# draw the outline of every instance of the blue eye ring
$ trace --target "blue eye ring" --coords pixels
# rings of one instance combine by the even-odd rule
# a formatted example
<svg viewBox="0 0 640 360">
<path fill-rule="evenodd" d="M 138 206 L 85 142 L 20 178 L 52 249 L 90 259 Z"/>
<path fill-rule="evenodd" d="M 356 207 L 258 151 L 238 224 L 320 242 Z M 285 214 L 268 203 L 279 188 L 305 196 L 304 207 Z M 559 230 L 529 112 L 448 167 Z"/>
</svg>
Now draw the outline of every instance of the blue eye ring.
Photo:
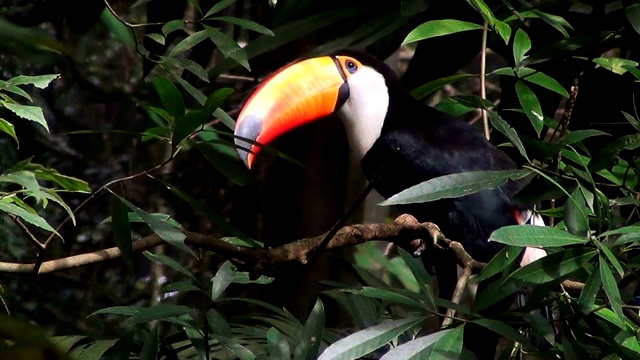
<svg viewBox="0 0 640 360">
<path fill-rule="evenodd" d="M 346 62 L 345 60 L 345 67 L 347 71 L 351 74 L 353 74 L 358 70 L 358 66 L 352 61 L 351 60 L 347 60 Z"/>
</svg>

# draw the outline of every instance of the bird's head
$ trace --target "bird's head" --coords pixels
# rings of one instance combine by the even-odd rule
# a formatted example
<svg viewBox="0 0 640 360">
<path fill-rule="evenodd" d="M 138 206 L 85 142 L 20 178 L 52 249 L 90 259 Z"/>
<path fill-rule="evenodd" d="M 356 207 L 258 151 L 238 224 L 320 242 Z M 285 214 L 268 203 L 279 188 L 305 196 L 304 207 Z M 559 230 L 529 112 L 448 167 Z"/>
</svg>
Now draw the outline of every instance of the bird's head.
<svg viewBox="0 0 640 360">
<path fill-rule="evenodd" d="M 367 54 L 354 51 L 343 51 L 334 55 L 312 58 L 292 64 L 282 69 L 263 82 L 249 98 L 240 113 L 235 128 L 235 141 L 240 157 L 250 169 L 256 156 L 260 151 L 262 145 L 267 145 L 280 135 L 302 125 L 335 113 L 343 120 L 351 148 L 355 157 L 361 159 L 379 136 L 389 107 L 389 78 L 395 76 L 386 65 Z"/>
</svg>

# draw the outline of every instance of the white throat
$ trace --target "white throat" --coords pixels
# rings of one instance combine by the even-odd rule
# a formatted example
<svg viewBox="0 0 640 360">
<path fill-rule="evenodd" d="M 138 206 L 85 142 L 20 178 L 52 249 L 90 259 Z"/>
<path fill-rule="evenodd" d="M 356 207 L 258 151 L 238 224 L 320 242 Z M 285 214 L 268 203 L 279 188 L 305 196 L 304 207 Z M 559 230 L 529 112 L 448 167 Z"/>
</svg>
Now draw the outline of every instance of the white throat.
<svg viewBox="0 0 640 360">
<path fill-rule="evenodd" d="M 389 103 L 388 90 L 383 75 L 368 66 L 364 66 L 348 79 L 349 97 L 337 113 L 344 123 L 352 155 L 359 164 L 365 155 L 371 148 L 380 135 L 387 112 Z"/>
</svg>

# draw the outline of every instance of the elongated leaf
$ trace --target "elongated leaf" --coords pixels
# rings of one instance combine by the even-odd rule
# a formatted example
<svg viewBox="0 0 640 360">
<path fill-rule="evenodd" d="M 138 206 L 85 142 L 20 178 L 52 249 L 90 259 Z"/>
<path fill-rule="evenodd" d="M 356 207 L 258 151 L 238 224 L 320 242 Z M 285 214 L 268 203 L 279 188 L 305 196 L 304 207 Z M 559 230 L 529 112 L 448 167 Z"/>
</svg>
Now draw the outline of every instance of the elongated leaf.
<svg viewBox="0 0 640 360">
<path fill-rule="evenodd" d="M 409 188 L 391 197 L 379 205 L 385 206 L 403 204 L 428 202 L 446 198 L 455 198 L 472 194 L 487 189 L 492 189 L 500 186 L 504 184 L 509 180 L 517 180 L 528 175 L 532 172 L 523 168 L 519 170 L 479 171 L 452 174 L 439 177 L 432 179 Z"/>
<path fill-rule="evenodd" d="M 5 91 L 11 93 L 15 94 L 24 98 L 31 102 L 33 101 L 32 97 L 25 91 L 21 88 L 17 86 L 8 86 L 6 82 L 4 81 L 0 81 L 0 89 Z"/>
<path fill-rule="evenodd" d="M 366 286 L 361 289 L 344 289 L 345 292 L 367 297 L 379 299 L 384 300 L 390 302 L 394 304 L 398 304 L 418 309 L 428 309 L 427 305 L 411 298 L 403 295 L 395 291 L 382 289 L 371 287 Z"/>
<path fill-rule="evenodd" d="M 171 33 L 176 30 L 181 29 L 185 26 L 185 22 L 181 19 L 176 19 L 178 20 L 173 20 L 168 22 L 162 26 L 162 32 L 165 37 L 166 37 Z"/>
<path fill-rule="evenodd" d="M 516 31 L 513 47 L 514 60 L 516 65 L 518 65 L 526 58 L 526 54 L 531 48 L 531 41 L 528 35 L 521 28 Z"/>
<path fill-rule="evenodd" d="M 213 334 L 217 336 L 232 337 L 232 332 L 231 328 L 229 324 L 224 317 L 224 316 L 214 309 L 210 308 L 206 313 L 207 321 L 210 328 Z"/>
<path fill-rule="evenodd" d="M 177 88 L 171 81 L 164 77 L 156 76 L 153 80 L 154 87 L 159 96 L 162 103 L 167 112 L 172 115 L 174 119 L 181 119 L 185 114 L 185 106 L 184 101 L 180 92 Z"/>
<path fill-rule="evenodd" d="M 97 360 L 101 359 L 104 354 L 116 343 L 116 340 L 99 340 L 91 342 L 87 345 L 77 347 L 71 351 L 69 355 L 74 359 L 78 359 Z"/>
<path fill-rule="evenodd" d="M 41 89 L 45 89 L 52 81 L 59 78 L 61 74 L 51 74 L 49 75 L 44 75 L 32 76 L 20 75 L 13 78 L 7 80 L 7 85 L 13 85 L 13 86 L 29 84 Z"/>
<path fill-rule="evenodd" d="M 165 293 L 175 292 L 179 292 L 183 293 L 196 291 L 197 292 L 204 292 L 201 288 L 192 284 L 191 282 L 180 281 L 176 282 L 169 283 L 162 287 L 162 292 Z"/>
<path fill-rule="evenodd" d="M 503 336 L 508 339 L 517 341 L 519 343 L 526 345 L 530 343 L 528 339 L 523 335 L 520 331 L 509 326 L 503 322 L 491 319 L 479 319 L 471 321 Z"/>
<path fill-rule="evenodd" d="M 578 301 L 580 305 L 582 312 L 586 314 L 591 311 L 594 306 L 596 298 L 598 294 L 601 284 L 602 284 L 600 272 L 600 267 L 595 267 L 585 283 L 585 285 L 580 294 Z"/>
<path fill-rule="evenodd" d="M 567 91 L 558 81 L 551 77 L 539 71 L 529 68 L 524 67 L 519 69 L 518 70 L 518 76 L 523 79 L 529 82 L 536 84 L 554 92 L 568 99 L 569 95 Z"/>
<path fill-rule="evenodd" d="M 455 328 L 442 330 L 419 338 L 408 342 L 390 350 L 379 360 L 387 360 L 402 359 L 409 360 L 432 359 L 458 359 L 462 350 L 463 338 L 463 331 L 464 327 L 460 326 Z"/>
<path fill-rule="evenodd" d="M 399 249 L 399 252 L 402 258 L 403 259 L 418 283 L 421 290 L 426 295 L 428 300 L 427 305 L 431 306 L 435 304 L 434 301 L 435 297 L 433 291 L 433 280 L 424 267 L 423 262 L 418 259 L 412 257 L 409 253 L 402 249 Z"/>
<path fill-rule="evenodd" d="M 585 203 L 585 198 L 579 186 L 573 191 L 570 199 L 567 199 L 564 205 L 564 219 L 568 232 L 577 236 L 584 237 L 588 234 L 589 228 L 589 224 L 587 216 L 587 209 Z"/>
<path fill-rule="evenodd" d="M 184 88 L 196 101 L 202 105 L 206 103 L 207 98 L 202 92 L 185 80 L 183 79 L 179 76 L 173 76 L 174 80 Z"/>
<path fill-rule="evenodd" d="M 132 271 L 134 266 L 132 244 L 131 229 L 125 204 L 120 201 L 116 201 L 113 205 L 111 214 L 112 220 L 112 229 L 114 237 L 114 240 L 121 252 L 121 258 L 129 270 Z"/>
<path fill-rule="evenodd" d="M 488 111 L 489 118 L 493 127 L 507 137 L 525 159 L 530 162 L 526 150 L 519 137 L 515 129 L 502 119 L 499 114 L 493 111 Z"/>
<path fill-rule="evenodd" d="M 383 346 L 393 340 L 406 331 L 426 320 L 423 318 L 405 318 L 400 320 L 387 321 L 372 327 L 359 331 L 344 338 L 330 345 L 320 356 L 317 360 L 344 359 L 357 359 Z"/>
<path fill-rule="evenodd" d="M 201 331 L 189 328 L 185 328 L 185 333 L 187 337 L 191 343 L 198 354 L 200 359 L 207 359 L 208 351 L 207 346 L 208 346 Z"/>
<path fill-rule="evenodd" d="M 190 49 L 201 42 L 208 38 L 209 36 L 205 30 L 201 30 L 190 35 L 186 38 L 181 41 L 173 48 L 169 54 L 171 56 L 175 56 L 184 52 Z"/>
<path fill-rule="evenodd" d="M 318 298 L 303 328 L 300 340 L 294 351 L 294 360 L 313 360 L 317 358 L 318 353 L 323 336 L 325 320 L 325 313 L 322 301 Z"/>
<path fill-rule="evenodd" d="M 625 118 L 636 130 L 640 131 L 640 121 L 631 115 L 626 112 L 622 111 L 622 113 Z"/>
<path fill-rule="evenodd" d="M 487 279 L 501 272 L 505 269 L 516 260 L 523 249 L 521 247 L 508 245 L 498 252 L 481 272 L 473 281 L 479 282 Z"/>
<path fill-rule="evenodd" d="M 471 30 L 480 30 L 484 26 L 473 23 L 451 19 L 446 19 L 444 20 L 432 20 L 420 25 L 409 33 L 403 42 L 403 45 L 414 42 L 434 37 L 447 35 L 459 32 Z"/>
<path fill-rule="evenodd" d="M 6 102 L 1 104 L 18 116 L 27 120 L 35 122 L 39 124 L 45 128 L 49 132 L 48 125 L 44 117 L 43 111 L 40 107 L 24 105 Z"/>
<path fill-rule="evenodd" d="M 227 260 L 218 270 L 216 274 L 212 280 L 212 284 L 211 297 L 212 301 L 216 301 L 233 281 L 235 273 L 235 267 Z"/>
<path fill-rule="evenodd" d="M 61 237 L 59 233 L 42 217 L 35 212 L 29 211 L 22 207 L 17 205 L 9 198 L 0 199 L 0 211 L 2 211 L 14 215 L 31 224 L 53 233 Z"/>
<path fill-rule="evenodd" d="M 198 279 L 186 268 L 178 262 L 171 258 L 161 254 L 155 254 L 146 250 L 143 255 L 150 260 L 167 266 L 173 269 L 178 272 L 183 274 L 190 278 L 193 282 L 197 283 Z"/>
<path fill-rule="evenodd" d="M 182 232 L 168 224 L 167 222 L 162 221 L 132 204 L 125 199 L 116 194 L 113 194 L 117 197 L 130 209 L 143 219 L 146 224 L 150 227 L 152 231 L 165 241 L 170 244 L 194 256 L 196 256 L 194 252 L 184 243 L 186 237 Z"/>
<path fill-rule="evenodd" d="M 592 61 L 616 74 L 622 75 L 627 71 L 626 68 L 629 67 L 637 67 L 638 63 L 634 61 L 628 59 L 618 58 L 606 58 L 603 57 L 599 58 L 594 58 Z"/>
<path fill-rule="evenodd" d="M 143 346 L 140 353 L 140 360 L 153 360 L 157 359 L 158 355 L 159 339 L 159 332 L 158 323 L 156 323 L 148 334 L 145 338 Z"/>
<path fill-rule="evenodd" d="M 202 80 L 208 83 L 209 81 L 208 74 L 206 70 L 202 66 L 196 62 L 185 58 L 180 57 L 160 56 L 160 59 L 179 69 L 184 69 L 190 72 L 195 75 Z"/>
<path fill-rule="evenodd" d="M 543 113 L 539 102 L 535 94 L 524 82 L 520 80 L 516 82 L 516 92 L 520 103 L 523 109 L 525 114 L 529 119 L 531 123 L 536 131 L 536 132 L 539 137 L 543 127 Z"/>
<path fill-rule="evenodd" d="M 457 74 L 450 76 L 431 81 L 411 91 L 411 95 L 417 100 L 421 100 L 425 98 L 434 92 L 440 89 L 445 85 L 451 84 L 463 80 L 473 77 L 478 77 L 474 74 Z"/>
<path fill-rule="evenodd" d="M 233 24 L 262 34 L 270 36 L 274 36 L 273 32 L 267 28 L 257 23 L 247 19 L 225 16 L 217 17 L 213 18 L 213 19 Z"/>
<path fill-rule="evenodd" d="M 599 267 L 603 288 L 609 300 L 612 309 L 621 321 L 624 323 L 626 318 L 622 310 L 622 302 L 621 295 L 614 277 L 611 271 L 605 258 L 600 257 Z"/>
<path fill-rule="evenodd" d="M 168 318 L 190 313 L 193 310 L 187 306 L 170 304 L 159 304 L 146 308 L 141 308 L 128 319 L 125 322 L 125 324 L 132 324 L 145 323 L 158 320 L 168 320 Z"/>
<path fill-rule="evenodd" d="M 624 271 L 619 261 L 613 253 L 607 244 L 596 242 L 596 244 L 603 255 L 604 254 L 610 264 L 611 264 L 618 274 L 619 278 L 624 276 Z"/>
<path fill-rule="evenodd" d="M 291 359 L 291 352 L 290 347 L 285 337 L 276 328 L 272 327 L 267 331 L 267 341 L 269 348 L 269 353 L 272 359 Z"/>
<path fill-rule="evenodd" d="M 137 306 L 119 306 L 104 308 L 91 313 L 88 317 L 101 314 L 127 315 L 131 316 L 138 312 L 143 307 L 135 305 Z"/>
<path fill-rule="evenodd" d="M 252 70 L 250 68 L 245 50 L 240 47 L 235 40 L 226 34 L 215 28 L 205 26 L 206 31 L 209 37 L 218 48 L 225 56 L 233 59 L 248 70 Z"/>
<path fill-rule="evenodd" d="M 596 136 L 610 135 L 606 133 L 598 130 L 590 129 L 585 130 L 579 130 L 573 131 L 565 135 L 558 143 L 563 146 L 572 144 L 590 137 Z"/>
<path fill-rule="evenodd" d="M 15 140 L 19 148 L 19 143 L 15 130 L 14 125 L 6 120 L 2 118 L 0 118 L 0 131 L 1 131 L 9 135 Z"/>
<path fill-rule="evenodd" d="M 522 268 L 517 270 L 509 276 L 509 279 L 517 280 L 532 284 L 541 284 L 560 279 L 568 275 L 581 268 L 591 259 L 597 254 L 597 250 L 588 248 L 574 248 L 552 253 L 538 260 L 533 262 Z"/>
<path fill-rule="evenodd" d="M 236 1 L 234 0 L 223 0 L 218 2 L 210 8 L 207 12 L 203 17 L 203 19 L 206 19 L 211 16 L 219 12 L 228 7 Z"/>
</svg>

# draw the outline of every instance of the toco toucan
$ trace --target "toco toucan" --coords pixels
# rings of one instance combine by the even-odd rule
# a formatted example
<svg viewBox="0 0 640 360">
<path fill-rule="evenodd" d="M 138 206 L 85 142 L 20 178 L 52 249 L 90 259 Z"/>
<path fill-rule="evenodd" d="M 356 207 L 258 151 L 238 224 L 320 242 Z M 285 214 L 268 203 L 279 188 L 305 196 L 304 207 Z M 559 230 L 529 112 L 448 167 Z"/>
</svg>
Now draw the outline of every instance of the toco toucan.
<svg viewBox="0 0 640 360">
<path fill-rule="evenodd" d="M 261 148 L 259 144 L 267 144 L 289 130 L 335 113 L 343 120 L 352 154 L 360 163 L 365 176 L 370 180 L 376 178 L 374 187 L 385 199 L 419 183 L 444 175 L 477 170 L 500 170 L 513 169 L 517 166 L 506 154 L 496 148 L 467 123 L 416 101 L 401 85 L 397 76 L 385 63 L 364 52 L 352 50 L 343 50 L 332 55 L 313 58 L 289 65 L 265 80 L 249 98 L 241 111 L 236 124 L 235 141 L 241 158 L 250 169 Z M 488 241 L 490 234 L 500 227 L 541 220 L 526 207 L 514 200 L 514 196 L 524 184 L 514 181 L 497 188 L 454 199 L 443 199 L 435 203 L 403 205 L 398 210 L 414 215 L 418 220 L 436 223 L 447 237 L 461 243 L 474 259 L 487 263 L 500 249 L 500 244 Z M 538 255 L 533 249 L 534 258 Z"/>
</svg>

